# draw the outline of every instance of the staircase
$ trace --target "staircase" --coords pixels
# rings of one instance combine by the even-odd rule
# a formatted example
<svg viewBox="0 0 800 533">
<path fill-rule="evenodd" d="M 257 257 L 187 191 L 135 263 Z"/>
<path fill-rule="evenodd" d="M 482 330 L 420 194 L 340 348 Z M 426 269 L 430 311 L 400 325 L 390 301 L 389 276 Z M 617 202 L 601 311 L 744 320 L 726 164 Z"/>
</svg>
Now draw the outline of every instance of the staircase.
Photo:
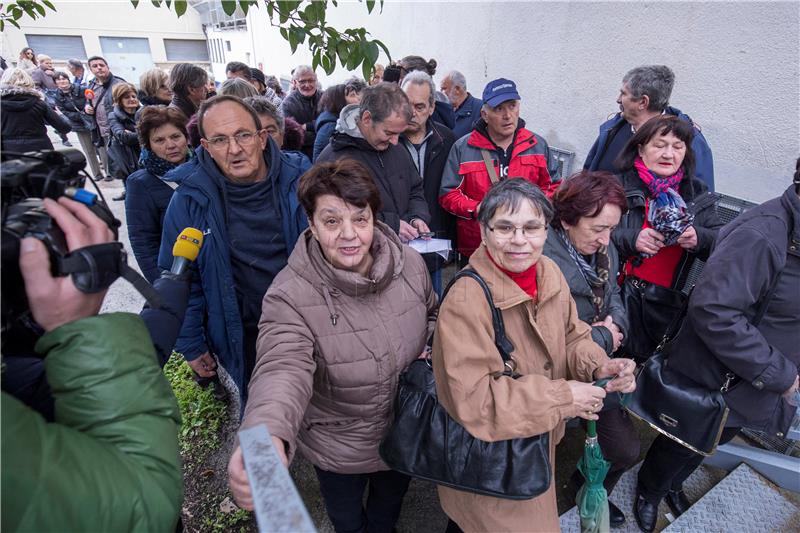
<svg viewBox="0 0 800 533">
<path fill-rule="evenodd" d="M 689 511 L 679 517 L 673 517 L 666 503 L 661 503 L 656 531 L 688 533 L 693 532 L 800 532 L 800 458 L 790 456 L 792 441 L 800 440 L 800 416 L 797 416 L 788 437 L 790 446 L 786 449 L 770 451 L 750 446 L 739 438 L 723 446 L 686 480 L 684 490 L 689 500 L 694 503 Z M 638 472 L 641 463 L 623 475 L 609 499 L 626 514 L 627 520 L 623 526 L 611 531 L 622 533 L 635 533 L 639 531 L 632 513 Z M 580 522 L 575 506 L 559 518 L 563 533 L 580 533 Z"/>
</svg>

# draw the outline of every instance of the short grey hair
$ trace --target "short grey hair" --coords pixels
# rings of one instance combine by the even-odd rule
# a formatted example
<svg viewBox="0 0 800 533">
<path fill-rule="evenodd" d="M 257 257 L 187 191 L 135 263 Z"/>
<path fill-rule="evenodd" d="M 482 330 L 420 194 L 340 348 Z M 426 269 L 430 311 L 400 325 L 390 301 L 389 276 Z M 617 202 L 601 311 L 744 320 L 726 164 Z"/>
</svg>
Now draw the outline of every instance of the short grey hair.
<svg viewBox="0 0 800 533">
<path fill-rule="evenodd" d="M 430 75 L 423 71 L 412 71 L 404 77 L 401 87 L 405 92 L 407 86 L 411 84 L 420 85 L 420 86 L 427 85 L 430 91 L 429 104 L 433 107 L 435 99 L 435 86 L 433 80 Z"/>
<path fill-rule="evenodd" d="M 531 182 L 523 178 L 509 178 L 499 182 L 491 187 L 479 205 L 477 218 L 481 225 L 487 226 L 500 208 L 505 208 L 511 213 L 515 213 L 520 207 L 523 200 L 528 200 L 544 218 L 547 225 L 554 217 L 554 208 L 541 189 Z"/>
<path fill-rule="evenodd" d="M 285 133 L 285 118 L 281 112 L 268 98 L 261 96 L 252 96 L 250 97 L 244 98 L 244 102 L 252 107 L 258 115 L 266 115 L 274 119 L 281 133 Z"/>
<path fill-rule="evenodd" d="M 412 116 L 411 107 L 405 94 L 396 83 L 381 82 L 373 86 L 365 88 L 362 94 L 362 98 L 359 111 L 359 118 L 363 117 L 364 111 L 369 111 L 373 121 L 379 123 L 385 120 L 395 112 L 401 115 L 406 121 L 410 121 Z"/>
<path fill-rule="evenodd" d="M 675 78 L 674 73 L 667 65 L 644 65 L 632 69 L 625 74 L 623 81 L 634 99 L 639 100 L 646 94 L 649 99 L 648 111 L 662 112 L 667 106 L 674 86 Z"/>
<path fill-rule="evenodd" d="M 465 91 L 467 91 L 467 85 L 465 76 L 461 72 L 454 70 L 447 74 L 447 78 L 449 78 L 451 82 L 454 87 L 461 87 Z"/>
<path fill-rule="evenodd" d="M 316 74 L 312 68 L 308 65 L 298 65 L 294 70 L 292 74 L 292 79 L 295 80 L 299 79 L 299 78 L 302 73 L 309 72 L 313 74 L 316 79 Z"/>
<path fill-rule="evenodd" d="M 83 64 L 81 60 L 73 58 L 71 58 L 67 60 L 67 64 L 77 69 L 78 68 L 83 68 Z"/>
<path fill-rule="evenodd" d="M 222 95 L 232 95 L 243 99 L 249 97 L 258 96 L 258 92 L 253 85 L 249 82 L 240 78 L 229 78 L 222 83 L 218 92 Z"/>
</svg>

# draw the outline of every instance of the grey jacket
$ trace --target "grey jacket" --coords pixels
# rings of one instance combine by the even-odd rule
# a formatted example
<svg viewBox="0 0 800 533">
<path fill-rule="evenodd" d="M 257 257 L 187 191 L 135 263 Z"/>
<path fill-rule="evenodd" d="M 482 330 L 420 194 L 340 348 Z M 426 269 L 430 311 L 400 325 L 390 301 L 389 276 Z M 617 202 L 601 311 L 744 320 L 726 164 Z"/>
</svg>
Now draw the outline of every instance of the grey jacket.
<svg viewBox="0 0 800 533">
<path fill-rule="evenodd" d="M 425 264 L 417 252 L 404 245 L 388 226 L 376 221 L 372 251 L 374 260 L 369 279 L 356 273 L 334 268 L 324 257 L 319 244 L 309 230 L 302 234 L 286 266 L 277 276 L 264 297 L 257 346 L 256 364 L 249 385 L 249 392 L 242 427 L 266 424 L 271 434 L 285 440 L 290 459 L 298 449 L 313 464 L 321 469 L 338 473 L 368 473 L 389 469 L 378 455 L 378 446 L 391 422 L 399 374 L 421 354 L 434 323 L 436 300 Z"/>
<path fill-rule="evenodd" d="M 670 366 L 696 381 L 711 388 L 721 389 L 729 372 L 732 377 L 724 397 L 731 411 L 726 424 L 730 427 L 749 427 L 784 436 L 796 410 L 781 398 L 793 383 L 800 367 L 800 199 L 791 186 L 781 197 L 769 201 L 744 213 L 720 231 L 715 250 L 708 261 L 691 296 L 687 317 L 670 350 Z M 766 303 L 773 283 L 775 287 L 758 327 L 753 327 L 754 318 Z"/>
<path fill-rule="evenodd" d="M 561 238 L 551 228 L 544 246 L 543 254 L 553 260 L 559 267 L 569 286 L 572 297 L 575 302 L 578 315 L 581 320 L 590 324 L 595 315 L 595 310 L 591 288 L 579 269 Z M 601 312 L 601 318 L 610 315 L 623 334 L 627 334 L 629 324 L 620 294 L 620 288 L 617 282 L 617 275 L 619 268 L 619 257 L 616 249 L 611 242 L 608 247 L 609 263 L 609 279 L 605 286 L 604 306 Z M 609 356 L 613 353 L 613 339 L 610 331 L 604 326 L 592 327 L 592 339 L 604 349 Z"/>
</svg>

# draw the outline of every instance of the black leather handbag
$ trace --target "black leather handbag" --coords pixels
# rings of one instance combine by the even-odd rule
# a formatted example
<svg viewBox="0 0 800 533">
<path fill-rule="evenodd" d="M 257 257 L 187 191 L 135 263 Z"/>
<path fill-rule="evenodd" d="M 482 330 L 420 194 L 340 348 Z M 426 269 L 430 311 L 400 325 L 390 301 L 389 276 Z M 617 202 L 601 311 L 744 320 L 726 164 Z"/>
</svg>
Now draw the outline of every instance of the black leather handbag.
<svg viewBox="0 0 800 533">
<path fill-rule="evenodd" d="M 451 418 L 438 401 L 431 361 L 422 359 L 413 362 L 400 377 L 395 406 L 395 420 L 379 448 L 382 459 L 393 469 L 408 475 L 464 491 L 506 499 L 521 500 L 534 498 L 547 490 L 551 482 L 552 471 L 549 459 L 549 434 L 491 442 L 479 440 Z M 492 314 L 496 346 L 503 361 L 504 371 L 497 374 L 496 379 L 517 379 L 516 365 L 511 355 L 515 347 L 506 336 L 501 313 L 494 305 L 489 289 L 482 278 L 473 270 L 463 270 L 450 282 L 442 298 L 460 277 L 469 277 L 479 283 L 487 298 Z"/>
<path fill-rule="evenodd" d="M 646 360 L 636 379 L 636 389 L 624 403 L 629 413 L 645 422 L 657 431 L 699 454 L 709 456 L 714 453 L 727 419 L 729 411 L 722 394 L 735 375 L 731 373 L 727 374 L 725 383 L 721 390 L 712 390 L 691 380 L 682 373 L 672 370 L 669 365 L 669 354 L 674 338 L 678 335 L 687 313 L 689 299 L 687 296 L 682 305 L 669 322 L 663 337 L 652 356 Z"/>
<path fill-rule="evenodd" d="M 686 295 L 682 292 L 650 283 L 633 276 L 626 276 L 621 291 L 624 306 L 630 322 L 623 349 L 625 354 L 641 362 L 651 356 L 666 333 L 673 319 L 679 314 L 687 299 Z"/>
</svg>

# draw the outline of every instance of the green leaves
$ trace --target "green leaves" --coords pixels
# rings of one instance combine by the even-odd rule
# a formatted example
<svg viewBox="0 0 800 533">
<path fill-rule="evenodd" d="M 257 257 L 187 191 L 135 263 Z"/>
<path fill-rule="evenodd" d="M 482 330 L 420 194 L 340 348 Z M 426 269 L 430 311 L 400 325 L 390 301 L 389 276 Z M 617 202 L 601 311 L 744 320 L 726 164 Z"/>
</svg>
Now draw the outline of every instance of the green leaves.
<svg viewBox="0 0 800 533">
<path fill-rule="evenodd" d="M 56 10 L 54 6 L 50 0 L 18 0 L 0 4 L 0 10 L 5 6 L 5 10 L 0 12 L 0 31 L 3 31 L 7 22 L 19 29 L 20 25 L 18 21 L 25 15 L 34 20 L 45 17 L 48 9 L 52 11 Z"/>
<path fill-rule="evenodd" d="M 340 0 L 260 0 L 265 5 L 271 25 L 279 30 L 280 34 L 288 43 L 293 54 L 300 45 L 306 45 L 312 54 L 312 68 L 321 67 L 329 75 L 333 73 L 338 65 L 348 70 L 355 70 L 360 66 L 365 79 L 369 79 L 381 51 L 391 60 L 389 51 L 385 44 L 376 39 L 371 39 L 365 28 L 350 28 L 340 31 L 326 23 L 326 15 L 329 4 L 336 8 Z M 258 7 L 259 0 L 220 0 L 221 7 L 229 17 L 239 8 L 246 15 L 251 7 Z M 188 0 L 151 0 L 154 6 L 172 8 L 180 18 L 187 10 Z M 365 5 L 368 13 L 372 13 L 377 4 L 382 12 L 384 0 L 361 0 Z M 50 0 L 18 0 L 14 4 L 39 3 L 50 6 Z M 135 8 L 140 0 L 129 0 Z M 20 17 L 25 8 L 20 6 Z"/>
</svg>

